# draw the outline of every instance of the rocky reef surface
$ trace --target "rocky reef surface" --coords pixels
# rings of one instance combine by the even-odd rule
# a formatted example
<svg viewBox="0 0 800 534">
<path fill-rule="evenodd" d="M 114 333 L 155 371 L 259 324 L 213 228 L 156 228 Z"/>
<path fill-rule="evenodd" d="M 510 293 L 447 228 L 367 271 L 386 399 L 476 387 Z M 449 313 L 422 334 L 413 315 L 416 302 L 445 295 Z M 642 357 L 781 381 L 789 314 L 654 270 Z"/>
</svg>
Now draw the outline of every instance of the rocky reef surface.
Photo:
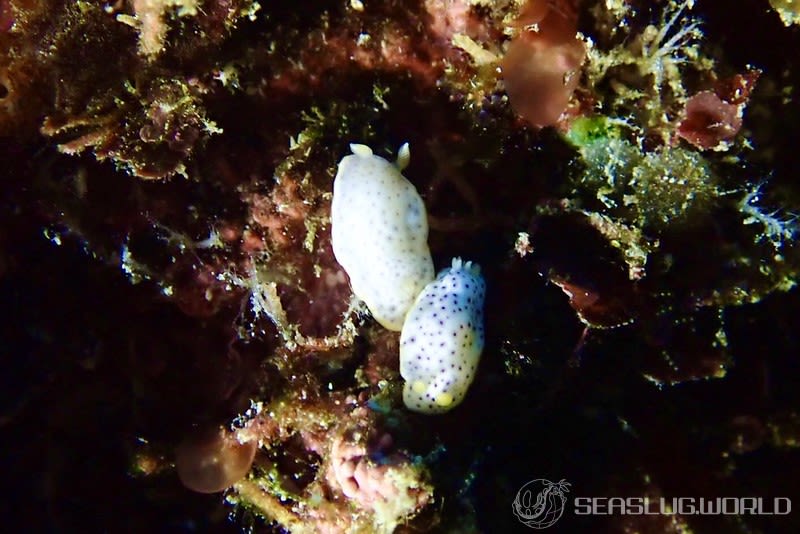
<svg viewBox="0 0 800 534">
<path fill-rule="evenodd" d="M 793 497 L 800 507 L 800 374 L 798 213 L 800 30 L 797 2 L 685 0 L 312 0 L 305 2 L 238 0 L 0 0 L 0 296 L 5 314 L 0 365 L 0 445 L 5 487 L 4 522 L 34 531 L 321 532 L 526 532 L 511 509 L 518 490 L 531 479 L 567 480 L 571 497 Z M 398 333 L 384 329 L 352 294 L 348 276 L 332 254 L 330 221 L 333 177 L 351 142 L 364 144 L 388 160 L 407 141 L 413 154 L 404 174 L 422 195 L 428 214 L 430 250 L 437 270 L 458 256 L 479 264 L 486 281 L 485 349 L 465 402 L 444 415 L 414 414 L 403 407 Z M 800 515 L 575 515 L 567 511 L 558 525 L 575 532 L 797 532 Z"/>
</svg>

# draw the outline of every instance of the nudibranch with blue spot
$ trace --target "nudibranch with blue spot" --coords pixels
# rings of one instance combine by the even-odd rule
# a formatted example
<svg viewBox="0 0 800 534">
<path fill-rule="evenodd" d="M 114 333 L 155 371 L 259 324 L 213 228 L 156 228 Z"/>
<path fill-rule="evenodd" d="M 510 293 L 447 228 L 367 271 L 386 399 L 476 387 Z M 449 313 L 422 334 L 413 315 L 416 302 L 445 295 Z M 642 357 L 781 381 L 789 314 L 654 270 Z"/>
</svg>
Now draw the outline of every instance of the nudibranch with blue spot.
<svg viewBox="0 0 800 534">
<path fill-rule="evenodd" d="M 422 199 L 412 183 L 400 173 L 410 161 L 410 151 L 407 143 L 401 147 L 395 164 L 375 155 L 367 145 L 350 144 L 351 154 L 341 159 L 334 182 L 331 215 L 332 248 L 336 259 L 348 274 L 354 294 L 365 302 L 373 317 L 383 326 L 391 330 L 400 331 L 408 311 L 419 293 L 434 277 L 434 268 L 427 242 L 428 234 L 427 213 Z"/>
<path fill-rule="evenodd" d="M 484 345 L 483 310 L 486 286 L 479 267 L 471 262 L 455 258 L 450 268 L 444 270 L 422 290 L 408 314 L 402 329 L 400 341 L 400 372 L 405 381 L 403 393 L 404 404 L 412 411 L 428 414 L 439 414 L 450 410 L 462 402 L 473 379 Z"/>
</svg>

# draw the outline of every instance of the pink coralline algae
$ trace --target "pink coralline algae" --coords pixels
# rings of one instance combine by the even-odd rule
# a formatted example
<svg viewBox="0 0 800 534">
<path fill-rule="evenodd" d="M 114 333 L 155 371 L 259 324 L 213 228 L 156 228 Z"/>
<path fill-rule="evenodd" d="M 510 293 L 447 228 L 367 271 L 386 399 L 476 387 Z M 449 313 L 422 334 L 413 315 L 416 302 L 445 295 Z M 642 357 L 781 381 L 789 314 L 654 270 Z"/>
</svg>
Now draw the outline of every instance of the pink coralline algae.
<svg viewBox="0 0 800 534">
<path fill-rule="evenodd" d="M 378 513 L 385 513 L 386 509 L 408 507 L 412 509 L 422 507 L 431 497 L 429 490 L 423 483 L 408 484 L 408 480 L 416 478 L 415 470 L 409 457 L 397 451 L 392 451 L 393 441 L 390 435 L 386 433 L 375 436 L 371 428 L 354 426 L 341 435 L 332 445 L 326 476 L 329 486 L 335 488 L 362 508 Z"/>
<path fill-rule="evenodd" d="M 263 513 L 274 518 L 292 532 L 304 533 L 393 532 L 398 526 L 416 515 L 432 501 L 432 491 L 424 465 L 395 443 L 382 416 L 368 406 L 371 402 L 366 398 L 335 394 L 312 403 L 297 402 L 298 399 L 286 399 L 274 403 L 235 434 L 244 440 L 256 439 L 265 446 L 256 458 L 256 464 L 266 469 L 272 464 L 273 478 L 282 481 L 284 499 L 275 499 L 270 489 L 259 485 L 257 481 L 242 480 L 235 485 L 236 496 L 231 497 L 235 502 L 241 499 L 254 505 Z"/>
</svg>

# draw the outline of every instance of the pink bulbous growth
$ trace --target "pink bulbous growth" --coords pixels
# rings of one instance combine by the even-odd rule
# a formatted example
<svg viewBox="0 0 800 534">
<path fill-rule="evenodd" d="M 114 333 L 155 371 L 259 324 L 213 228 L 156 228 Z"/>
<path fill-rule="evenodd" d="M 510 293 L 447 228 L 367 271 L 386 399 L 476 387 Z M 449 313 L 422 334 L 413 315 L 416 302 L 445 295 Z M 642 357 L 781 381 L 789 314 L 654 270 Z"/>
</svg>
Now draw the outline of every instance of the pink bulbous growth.
<svg viewBox="0 0 800 534">
<path fill-rule="evenodd" d="M 703 91 L 693 96 L 687 101 L 684 120 L 679 124 L 677 132 L 679 136 L 700 149 L 712 149 L 724 142 L 735 137 L 742 125 L 742 107 L 724 101 L 712 91 Z"/>
<path fill-rule="evenodd" d="M 251 468 L 257 448 L 256 441 L 240 443 L 233 434 L 222 429 L 206 432 L 186 438 L 176 449 L 176 466 L 178 475 L 184 486 L 191 490 L 201 493 L 213 493 L 223 491 L 244 477 Z"/>
<path fill-rule="evenodd" d="M 744 110 L 761 72 L 759 69 L 749 68 L 746 72 L 718 82 L 713 91 L 709 90 L 700 92 L 689 98 L 685 105 L 684 116 L 677 129 L 677 135 L 701 150 L 727 148 L 726 143 L 735 137 L 742 127 Z"/>
<path fill-rule="evenodd" d="M 554 126 L 564 112 L 579 81 L 579 72 L 586 55 L 585 44 L 576 37 L 577 25 L 577 12 L 572 0 L 530 0 L 521 10 L 517 23 L 521 29 L 519 35 L 512 40 L 501 64 L 505 87 L 514 111 L 536 127 Z"/>
</svg>

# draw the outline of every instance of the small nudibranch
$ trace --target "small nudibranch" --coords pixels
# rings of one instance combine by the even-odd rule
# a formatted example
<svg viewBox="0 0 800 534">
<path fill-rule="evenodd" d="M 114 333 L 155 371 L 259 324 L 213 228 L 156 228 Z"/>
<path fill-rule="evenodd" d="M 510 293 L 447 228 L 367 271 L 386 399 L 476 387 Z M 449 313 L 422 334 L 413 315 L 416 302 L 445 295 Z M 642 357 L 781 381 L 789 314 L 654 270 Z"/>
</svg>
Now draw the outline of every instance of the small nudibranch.
<svg viewBox="0 0 800 534">
<path fill-rule="evenodd" d="M 348 274 L 354 294 L 365 302 L 374 318 L 387 329 L 400 331 L 408 311 L 418 294 L 434 277 L 434 268 L 427 242 L 428 232 L 427 213 L 422 199 L 413 185 L 400 173 L 409 163 L 410 151 L 406 143 L 400 148 L 396 165 L 374 155 L 370 147 L 360 144 L 350 144 L 352 154 L 341 159 L 333 186 L 331 217 L 332 246 L 335 257 Z"/>
<path fill-rule="evenodd" d="M 404 404 L 412 411 L 429 414 L 436 414 L 448 411 L 462 402 L 470 385 L 473 381 L 484 343 L 483 310 L 486 286 L 478 266 L 455 257 L 451 267 L 441 272 L 436 279 L 423 289 L 408 314 L 401 333 L 400 360 L 400 372 L 405 381 L 403 395 Z"/>
</svg>

